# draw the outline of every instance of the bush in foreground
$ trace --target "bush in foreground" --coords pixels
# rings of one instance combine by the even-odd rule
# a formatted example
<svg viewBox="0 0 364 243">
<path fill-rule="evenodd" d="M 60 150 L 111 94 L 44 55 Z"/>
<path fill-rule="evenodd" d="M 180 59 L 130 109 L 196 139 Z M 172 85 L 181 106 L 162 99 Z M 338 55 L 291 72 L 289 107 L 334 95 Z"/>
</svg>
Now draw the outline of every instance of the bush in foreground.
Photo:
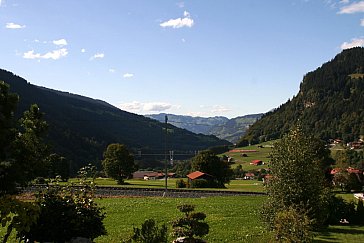
<svg viewBox="0 0 364 243">
<path fill-rule="evenodd" d="M 141 229 L 137 228 L 133 229 L 134 233 L 129 240 L 126 241 L 126 243 L 166 243 L 168 238 L 167 233 L 167 227 L 164 223 L 160 228 L 158 227 L 153 219 L 147 219 L 142 225 Z"/>
</svg>

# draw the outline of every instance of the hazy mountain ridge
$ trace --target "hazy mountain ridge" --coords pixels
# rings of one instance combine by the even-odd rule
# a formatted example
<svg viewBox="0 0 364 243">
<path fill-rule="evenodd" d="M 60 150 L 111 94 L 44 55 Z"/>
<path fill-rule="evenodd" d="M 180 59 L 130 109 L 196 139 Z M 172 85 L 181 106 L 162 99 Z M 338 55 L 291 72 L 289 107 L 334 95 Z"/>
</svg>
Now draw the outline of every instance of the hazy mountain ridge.
<svg viewBox="0 0 364 243">
<path fill-rule="evenodd" d="M 322 139 L 327 140 L 331 138 L 340 138 L 347 142 L 356 140 L 364 136 L 364 48 L 360 47 L 344 50 L 333 59 L 315 70 L 306 74 L 301 82 L 298 94 L 276 109 L 265 114 L 261 119 L 251 126 L 247 133 L 238 144 L 243 145 L 250 142 L 254 143 L 279 138 L 295 125 L 299 123 L 302 128 L 311 132 Z"/>
<path fill-rule="evenodd" d="M 53 146 L 55 151 L 73 161 L 72 166 L 73 170 L 78 170 L 80 166 L 93 162 L 97 162 L 102 158 L 102 154 L 108 144 L 118 142 L 126 145 L 135 152 L 140 151 L 152 153 L 161 153 L 164 149 L 164 125 L 155 120 L 121 110 L 103 101 L 37 86 L 30 84 L 24 79 L 13 74 L 13 73 L 0 69 L 0 80 L 4 81 L 10 85 L 10 91 L 19 95 L 20 99 L 17 110 L 17 117 L 28 109 L 31 104 L 36 103 L 45 114 L 45 119 L 49 125 L 49 135 L 47 139 Z M 209 147 L 230 144 L 228 141 L 224 141 L 213 136 L 199 135 L 183 129 L 177 128 L 168 123 L 168 149 L 174 150 L 183 153 L 187 151 L 203 150 Z"/>
<path fill-rule="evenodd" d="M 196 117 L 161 113 L 159 114 L 155 114 L 147 115 L 145 116 L 159 121 L 164 122 L 166 114 L 168 117 L 168 122 L 178 127 L 186 129 L 195 133 L 200 133 L 208 135 L 214 135 L 222 139 L 228 140 L 233 143 L 237 142 L 245 133 L 248 127 L 258 120 L 263 114 L 254 114 L 242 116 L 230 119 L 222 116 L 210 117 L 207 118 L 203 117 Z"/>
</svg>

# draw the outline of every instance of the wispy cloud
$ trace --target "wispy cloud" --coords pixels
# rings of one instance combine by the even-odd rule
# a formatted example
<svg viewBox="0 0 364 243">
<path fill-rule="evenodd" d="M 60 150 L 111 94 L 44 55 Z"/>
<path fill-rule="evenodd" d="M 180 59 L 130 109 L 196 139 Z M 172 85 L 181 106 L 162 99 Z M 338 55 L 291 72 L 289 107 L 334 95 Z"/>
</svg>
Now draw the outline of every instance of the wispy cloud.
<svg viewBox="0 0 364 243">
<path fill-rule="evenodd" d="M 351 14 L 364 12 L 364 1 L 358 1 L 360 2 L 355 2 L 353 3 L 342 7 L 338 13 L 341 14 Z"/>
<path fill-rule="evenodd" d="M 28 59 L 50 59 L 57 60 L 63 57 L 67 56 L 68 52 L 66 48 L 61 48 L 63 49 L 54 50 L 50 52 L 44 53 L 46 54 L 35 53 L 34 50 L 29 51 L 24 53 L 23 56 L 23 58 Z"/>
<path fill-rule="evenodd" d="M 120 104 L 119 107 L 120 109 L 131 112 L 135 113 L 139 113 L 158 112 L 162 112 L 167 110 L 173 107 L 173 105 L 169 103 L 163 102 L 150 102 L 142 103 L 144 102 L 132 101 L 134 102 Z"/>
<path fill-rule="evenodd" d="M 361 19 L 361 21 L 360 25 L 364 27 L 364 19 Z"/>
<path fill-rule="evenodd" d="M 130 73 L 125 73 L 124 75 L 123 73 L 123 78 L 130 78 L 134 77 L 134 74 Z"/>
<path fill-rule="evenodd" d="M 26 27 L 25 25 L 22 25 L 14 23 L 6 23 L 6 26 L 4 26 L 8 29 L 22 29 Z"/>
<path fill-rule="evenodd" d="M 58 46 L 66 46 L 68 44 L 66 40 L 64 39 L 60 39 L 58 40 L 54 40 L 53 43 L 54 44 Z"/>
<path fill-rule="evenodd" d="M 185 7 L 185 3 L 183 2 L 178 2 L 177 5 L 179 8 L 184 8 Z"/>
<path fill-rule="evenodd" d="M 117 71 L 115 69 L 111 68 L 109 70 L 110 73 L 115 73 Z"/>
<path fill-rule="evenodd" d="M 362 38 L 355 38 L 350 41 L 352 42 L 345 42 L 341 45 L 341 49 L 349 49 L 355 47 L 360 47 L 364 46 L 364 37 Z"/>
<path fill-rule="evenodd" d="M 167 21 L 161 23 L 160 26 L 164 28 L 168 27 L 175 28 L 189 27 L 190 28 L 194 25 L 194 21 L 191 17 L 189 12 L 185 11 L 184 12 L 184 16 L 183 18 L 171 19 Z"/>
<path fill-rule="evenodd" d="M 81 53 L 85 53 L 86 51 L 86 49 L 82 48 L 81 51 Z"/>
<path fill-rule="evenodd" d="M 97 53 L 91 57 L 90 60 L 101 59 L 105 57 L 104 53 Z"/>
<path fill-rule="evenodd" d="M 218 114 L 230 112 L 232 110 L 221 105 L 214 105 L 212 108 L 211 112 L 214 114 Z"/>
</svg>

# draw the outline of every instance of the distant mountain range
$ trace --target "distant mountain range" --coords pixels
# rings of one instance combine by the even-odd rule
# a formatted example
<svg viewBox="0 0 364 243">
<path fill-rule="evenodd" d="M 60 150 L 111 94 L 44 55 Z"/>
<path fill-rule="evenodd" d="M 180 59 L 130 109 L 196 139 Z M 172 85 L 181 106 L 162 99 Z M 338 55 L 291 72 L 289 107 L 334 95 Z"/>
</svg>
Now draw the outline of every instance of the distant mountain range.
<svg viewBox="0 0 364 243">
<path fill-rule="evenodd" d="M 206 118 L 202 117 L 196 117 L 179 115 L 160 113 L 162 114 L 155 114 L 147 115 L 145 116 L 159 121 L 164 122 L 166 114 L 168 117 L 168 122 L 173 125 L 193 132 L 199 134 L 214 135 L 218 137 L 229 141 L 235 143 L 244 135 L 249 126 L 255 122 L 263 115 L 262 113 L 243 116 L 238 117 L 231 119 L 225 117 L 219 116 Z"/>
<path fill-rule="evenodd" d="M 276 109 L 265 114 L 261 119 L 251 126 L 245 136 L 240 140 L 239 145 L 243 145 L 249 143 L 257 143 L 263 141 L 279 138 L 295 125 L 299 123 L 302 128 L 325 140 L 333 138 L 338 138 L 342 139 L 346 142 L 354 141 L 360 138 L 364 139 L 364 47 L 357 47 L 348 50 L 344 50 L 333 59 L 315 70 L 306 74 L 301 82 L 298 94 Z"/>
<path fill-rule="evenodd" d="M 17 112 L 18 117 L 34 103 L 38 104 L 41 111 L 45 113 L 45 119 L 49 125 L 49 135 L 47 139 L 56 152 L 66 157 L 72 161 L 72 172 L 76 171 L 82 166 L 91 162 L 98 163 L 102 157 L 103 152 L 109 143 L 121 143 L 126 145 L 133 153 L 143 155 L 136 158 L 139 160 L 157 160 L 158 156 L 143 157 L 144 154 L 163 154 L 165 146 L 165 125 L 155 120 L 121 110 L 103 101 L 77 95 L 36 86 L 29 83 L 24 79 L 13 74 L 13 73 L 0 69 L 0 80 L 4 81 L 10 85 L 11 92 L 16 93 L 20 96 Z M 211 135 L 196 134 L 192 132 L 168 124 L 167 133 L 167 149 L 176 151 L 176 154 L 185 154 L 189 156 L 198 150 L 202 150 L 211 147 L 223 145 L 231 145 L 228 141 L 220 139 Z"/>
</svg>

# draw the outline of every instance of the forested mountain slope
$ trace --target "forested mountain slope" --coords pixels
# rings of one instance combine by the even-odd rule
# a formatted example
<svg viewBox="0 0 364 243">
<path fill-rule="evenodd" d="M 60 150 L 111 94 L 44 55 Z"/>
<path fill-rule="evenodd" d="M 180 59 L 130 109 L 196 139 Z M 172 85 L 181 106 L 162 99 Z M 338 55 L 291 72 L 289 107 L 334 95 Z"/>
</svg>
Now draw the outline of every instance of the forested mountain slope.
<svg viewBox="0 0 364 243">
<path fill-rule="evenodd" d="M 10 72 L 0 69 L 0 80 L 4 81 L 10 85 L 11 92 L 16 93 L 20 96 L 20 101 L 18 105 L 18 115 L 24 112 L 31 104 L 36 103 L 45 114 L 45 119 L 49 125 L 49 132 L 48 140 L 53 146 L 55 151 L 66 157 L 72 161 L 72 169 L 77 171 L 80 166 L 93 162 L 98 161 L 102 158 L 102 154 L 108 144 L 113 143 L 121 143 L 126 145 L 136 153 L 141 150 L 144 153 L 161 153 L 164 149 L 164 124 L 152 119 L 123 111 L 103 101 L 93 99 L 81 96 L 40 87 L 28 83 L 23 78 L 16 76 Z M 182 152 L 200 150 L 214 146 L 230 144 L 228 141 L 224 141 L 219 139 L 214 136 L 198 135 L 183 129 L 168 125 L 168 149 Z"/>
<path fill-rule="evenodd" d="M 364 48 L 358 47 L 346 50 L 339 54 L 332 60 L 324 64 L 314 71 L 307 73 L 304 77 L 300 85 L 299 93 L 294 97 L 273 111 L 267 113 L 250 128 L 245 136 L 240 140 L 239 146 L 251 141 L 252 143 L 279 138 L 298 122 L 306 129 L 312 132 L 319 137 L 325 140 L 332 138 L 340 138 L 346 141 L 353 141 L 364 135 Z"/>
</svg>

